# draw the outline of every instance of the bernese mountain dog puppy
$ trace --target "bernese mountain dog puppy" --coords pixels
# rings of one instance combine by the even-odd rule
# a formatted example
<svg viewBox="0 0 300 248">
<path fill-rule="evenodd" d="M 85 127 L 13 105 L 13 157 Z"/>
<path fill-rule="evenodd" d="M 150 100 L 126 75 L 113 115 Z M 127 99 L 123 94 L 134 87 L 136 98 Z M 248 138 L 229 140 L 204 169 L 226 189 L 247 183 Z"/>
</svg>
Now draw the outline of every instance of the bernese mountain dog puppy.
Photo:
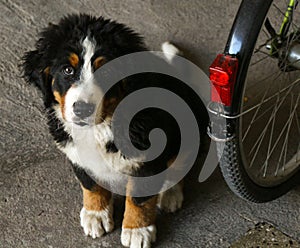
<svg viewBox="0 0 300 248">
<path fill-rule="evenodd" d="M 119 149 L 114 142 L 114 133 L 112 129 L 112 116 L 119 103 L 134 91 L 148 87 L 161 87 L 172 91 L 186 100 L 192 108 L 198 122 L 200 133 L 205 134 L 208 119 L 205 108 L 198 97 L 194 97 L 191 89 L 183 90 L 181 81 L 169 76 L 157 73 L 142 73 L 130 76 L 121 80 L 115 84 L 103 95 L 100 84 L 96 82 L 95 72 L 109 62 L 124 55 L 138 52 L 147 51 L 141 36 L 122 24 L 101 17 L 97 18 L 85 14 L 65 16 L 57 25 L 51 24 L 41 32 L 34 50 L 26 53 L 23 58 L 24 79 L 39 89 L 42 94 L 50 132 L 54 138 L 58 148 L 66 154 L 82 187 L 83 195 L 83 207 L 80 214 L 81 225 L 85 234 L 94 238 L 100 237 L 104 234 L 112 231 L 114 227 L 113 214 L 113 197 L 108 186 L 119 180 L 113 176 L 117 172 L 136 177 L 148 177 L 164 171 L 177 155 L 180 144 L 180 132 L 176 120 L 162 110 L 155 108 L 148 108 L 140 112 L 131 120 L 129 133 L 132 144 L 141 151 L 150 148 L 149 133 L 156 128 L 161 128 L 167 136 L 167 143 L 161 155 L 151 161 L 139 162 L 126 155 L 125 151 Z M 183 199 L 182 182 L 170 189 L 156 195 L 140 196 L 131 196 L 130 191 L 134 189 L 134 185 L 128 181 L 126 189 L 126 204 L 122 226 L 121 243 L 127 247 L 150 247 L 156 236 L 155 218 L 157 205 L 166 211 L 173 212 L 181 207 Z M 177 49 L 170 44 L 164 44 L 176 54 Z M 127 131 L 115 127 L 114 131 L 122 133 Z M 96 138 L 95 142 L 91 141 L 90 136 L 91 132 Z M 163 187 L 163 181 L 160 185 L 155 185 L 158 189 Z M 102 156 L 93 156 L 98 152 Z M 78 154 L 82 155 L 79 159 Z"/>
</svg>

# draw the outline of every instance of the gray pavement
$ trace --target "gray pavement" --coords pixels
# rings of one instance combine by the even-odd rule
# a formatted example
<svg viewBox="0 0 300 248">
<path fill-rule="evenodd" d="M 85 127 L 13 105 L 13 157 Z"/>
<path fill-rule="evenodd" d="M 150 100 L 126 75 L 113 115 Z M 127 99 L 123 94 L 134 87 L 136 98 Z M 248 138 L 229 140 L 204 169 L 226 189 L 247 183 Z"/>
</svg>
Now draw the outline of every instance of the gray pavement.
<svg viewBox="0 0 300 248">
<path fill-rule="evenodd" d="M 81 196 L 80 187 L 74 176 L 70 166 L 62 154 L 56 149 L 48 132 L 42 112 L 42 104 L 39 94 L 35 89 L 28 87 L 20 76 L 18 64 L 23 53 L 32 48 L 38 31 L 50 22 L 57 22 L 64 14 L 83 12 L 111 18 L 128 25 L 145 36 L 146 43 L 152 50 L 159 50 L 162 41 L 171 40 L 181 47 L 190 59 L 206 71 L 216 54 L 222 51 L 235 14 L 240 1 L 218 0 L 214 1 L 204 0 L 189 0 L 185 1 L 175 0 L 150 0 L 140 1 L 136 0 L 46 1 L 1 0 L 0 5 L 1 44 L 0 51 L 0 159 L 0 247 L 120 247 L 120 231 L 122 212 L 124 205 L 122 197 L 116 197 L 115 206 L 116 227 L 113 233 L 107 235 L 101 239 L 93 240 L 84 236 L 79 223 L 79 212 L 81 208 Z M 250 229 L 260 222 L 270 223 L 276 228 L 291 237 L 293 241 L 290 247 L 300 247 L 297 243 L 300 239 L 300 188 L 294 190 L 279 199 L 272 202 L 259 205 L 245 202 L 232 194 L 225 184 L 218 170 L 202 185 L 196 181 L 197 172 L 186 181 L 186 200 L 181 211 L 175 214 L 159 214 L 158 223 L 158 238 L 154 247 L 227 247 L 234 243 Z M 258 244 L 263 241 L 257 236 L 253 246 L 266 247 Z M 245 247 L 239 244 L 234 247 Z"/>
</svg>

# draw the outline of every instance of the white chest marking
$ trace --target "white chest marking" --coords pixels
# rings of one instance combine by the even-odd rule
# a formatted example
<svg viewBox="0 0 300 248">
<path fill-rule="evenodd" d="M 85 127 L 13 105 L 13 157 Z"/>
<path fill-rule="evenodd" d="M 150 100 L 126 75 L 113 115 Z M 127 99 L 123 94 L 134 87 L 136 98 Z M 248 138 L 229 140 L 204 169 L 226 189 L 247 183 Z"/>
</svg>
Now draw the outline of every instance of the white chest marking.
<svg viewBox="0 0 300 248">
<path fill-rule="evenodd" d="M 131 174 L 134 169 L 138 168 L 141 164 L 134 160 L 124 158 L 120 151 L 113 153 L 107 153 L 105 145 L 109 141 L 113 141 L 113 134 L 110 128 L 106 123 L 103 123 L 92 127 L 79 127 L 74 124 L 71 133 L 73 138 L 72 142 L 67 143 L 65 147 L 58 147 L 67 155 L 71 162 L 91 172 L 97 180 L 109 182 L 118 180 L 118 173 Z"/>
</svg>

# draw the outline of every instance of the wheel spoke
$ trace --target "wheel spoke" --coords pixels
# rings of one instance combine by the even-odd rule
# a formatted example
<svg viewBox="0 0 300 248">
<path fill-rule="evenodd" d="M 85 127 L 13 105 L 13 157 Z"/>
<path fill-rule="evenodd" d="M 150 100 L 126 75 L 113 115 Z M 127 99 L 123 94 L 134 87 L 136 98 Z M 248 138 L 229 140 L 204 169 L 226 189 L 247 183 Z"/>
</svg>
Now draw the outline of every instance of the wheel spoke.
<svg viewBox="0 0 300 248">
<path fill-rule="evenodd" d="M 253 146 L 249 153 L 250 155 L 253 154 L 254 148 L 255 150 L 255 152 L 249 166 L 249 168 L 251 168 L 261 147 L 262 142 L 265 136 L 271 122 L 275 117 L 278 111 L 284 102 L 286 98 L 289 94 L 292 89 L 292 87 L 288 87 L 288 90 L 280 102 L 276 102 L 278 103 L 274 106 L 273 111 L 261 134 L 258 138 L 256 142 Z M 279 96 L 281 94 L 275 94 Z M 295 85 L 294 83 L 293 85 Z"/>
<path fill-rule="evenodd" d="M 278 137 L 272 148 L 270 153 L 269 153 L 265 162 L 266 164 L 266 162 L 270 157 L 282 136 L 286 128 L 288 133 L 289 132 L 291 123 L 293 119 L 293 118 L 298 106 L 299 98 L 300 96 L 298 96 L 297 101 L 294 108 L 292 113 L 289 117 L 288 121 L 287 121 Z"/>
<path fill-rule="evenodd" d="M 255 118 L 259 111 L 261 106 L 266 103 L 273 99 L 275 97 L 277 97 L 285 91 L 288 90 L 288 92 L 285 96 L 282 102 L 280 103 L 282 104 L 285 99 L 292 88 L 296 86 L 300 81 L 300 79 L 297 79 L 295 82 L 290 85 L 286 87 L 280 91 L 269 97 L 265 99 L 266 96 L 270 89 L 271 85 L 270 83 L 269 86 L 267 90 L 262 98 L 261 102 L 258 104 L 245 111 L 245 114 L 247 110 L 247 114 L 248 113 L 253 110 L 256 110 L 255 114 L 254 114 L 250 123 L 242 138 L 242 141 L 244 141 L 250 130 L 252 126 L 252 124 L 259 118 Z"/>
<path fill-rule="evenodd" d="M 292 125 L 292 119 L 289 125 L 288 130 L 286 133 L 286 134 L 283 145 L 283 149 L 281 151 L 277 165 L 275 173 L 275 176 L 277 176 L 279 169 L 281 160 L 283 159 L 282 164 L 283 164 L 282 169 L 283 172 L 285 170 L 284 165 L 286 164 L 287 160 L 288 143 L 290 131 L 291 123 Z M 290 117 L 293 113 L 292 112 L 293 101 L 294 99 L 292 94 L 291 100 L 290 111 Z M 297 112 L 295 112 L 295 116 L 297 119 Z"/>
</svg>

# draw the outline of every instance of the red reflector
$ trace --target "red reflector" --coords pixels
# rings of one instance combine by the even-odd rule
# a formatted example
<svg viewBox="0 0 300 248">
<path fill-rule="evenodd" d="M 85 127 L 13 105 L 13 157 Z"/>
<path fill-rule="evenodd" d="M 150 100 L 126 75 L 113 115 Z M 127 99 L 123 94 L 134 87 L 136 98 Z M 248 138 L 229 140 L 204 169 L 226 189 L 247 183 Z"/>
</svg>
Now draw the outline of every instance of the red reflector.
<svg viewBox="0 0 300 248">
<path fill-rule="evenodd" d="M 210 67 L 209 72 L 210 70 L 210 79 L 212 88 L 211 93 L 211 101 L 216 102 L 222 103 L 226 106 L 230 106 L 232 100 L 233 92 L 238 66 L 238 62 L 237 58 L 232 57 L 228 55 L 219 54 Z"/>
</svg>

